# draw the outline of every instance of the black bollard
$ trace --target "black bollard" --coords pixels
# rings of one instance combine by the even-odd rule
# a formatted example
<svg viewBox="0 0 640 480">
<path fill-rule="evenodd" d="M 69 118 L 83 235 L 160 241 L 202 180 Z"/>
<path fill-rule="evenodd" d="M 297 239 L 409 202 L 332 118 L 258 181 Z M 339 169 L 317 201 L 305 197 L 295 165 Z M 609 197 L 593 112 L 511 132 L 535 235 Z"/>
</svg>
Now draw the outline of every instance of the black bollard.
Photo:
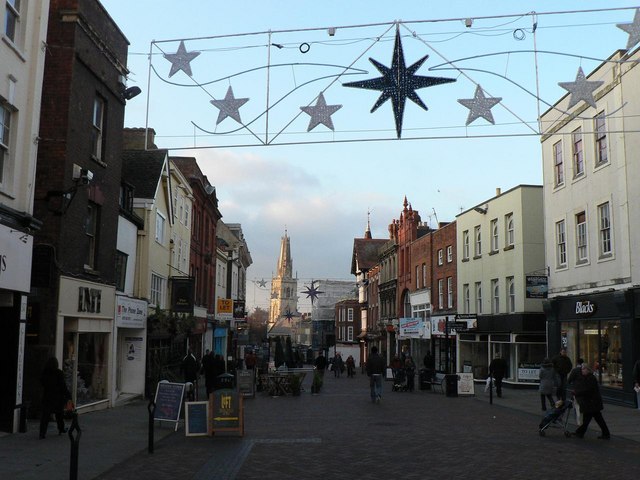
<svg viewBox="0 0 640 480">
<path fill-rule="evenodd" d="M 76 410 L 72 414 L 72 421 L 68 433 L 71 442 L 70 465 L 70 472 L 69 476 L 70 480 L 78 480 L 78 466 L 79 444 L 82 432 L 78 422 L 78 416 Z"/>
<path fill-rule="evenodd" d="M 154 424 L 155 402 L 152 400 L 150 400 L 148 406 L 149 417 L 148 430 L 148 453 L 154 453 Z"/>
</svg>

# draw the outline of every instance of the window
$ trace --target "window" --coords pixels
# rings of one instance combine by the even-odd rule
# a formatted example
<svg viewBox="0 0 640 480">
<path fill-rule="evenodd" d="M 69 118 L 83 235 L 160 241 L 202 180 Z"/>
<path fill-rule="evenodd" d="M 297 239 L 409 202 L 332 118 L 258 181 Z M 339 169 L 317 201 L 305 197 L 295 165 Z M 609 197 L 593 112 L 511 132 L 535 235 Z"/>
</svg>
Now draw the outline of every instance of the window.
<svg viewBox="0 0 640 480">
<path fill-rule="evenodd" d="M 92 153 L 93 157 L 99 160 L 102 160 L 103 152 L 103 130 L 105 103 L 101 97 L 96 97 L 94 100 L 92 133 Z"/>
<path fill-rule="evenodd" d="M 427 271 L 426 264 L 423 263 L 422 266 L 422 279 L 423 287 L 425 287 L 426 289 L 427 283 Z"/>
<path fill-rule="evenodd" d="M 352 326 L 348 326 L 347 329 L 347 341 L 353 341 L 353 331 L 354 327 Z"/>
<path fill-rule="evenodd" d="M 447 308 L 453 308 L 453 281 L 452 277 L 447 277 Z"/>
<path fill-rule="evenodd" d="M 123 183 L 120 187 L 119 204 L 120 208 L 127 212 L 132 213 L 133 211 L 134 190 L 132 186 L 128 184 Z"/>
<path fill-rule="evenodd" d="M 507 285 L 507 296 L 508 302 L 507 307 L 508 313 L 515 313 L 516 310 L 515 305 L 515 284 L 514 277 L 507 277 L 506 281 Z"/>
<path fill-rule="evenodd" d="M 587 261 L 587 233 L 586 214 L 584 211 L 576 214 L 576 236 L 577 258 L 577 263 L 583 263 Z"/>
<path fill-rule="evenodd" d="M 438 252 L 438 265 L 443 265 L 444 261 L 444 254 L 443 249 L 439 249 Z"/>
<path fill-rule="evenodd" d="M 96 269 L 97 249 L 97 243 L 99 236 L 99 206 L 92 202 L 88 202 L 87 209 L 87 215 L 85 221 L 85 233 L 87 237 L 88 243 L 86 262 L 85 266 L 91 269 Z"/>
<path fill-rule="evenodd" d="M 420 288 L 420 278 L 419 271 L 420 273 L 420 268 L 421 267 L 417 266 L 415 268 L 415 274 L 416 290 Z"/>
<path fill-rule="evenodd" d="M 475 257 L 481 256 L 482 252 L 481 226 L 476 226 L 474 229 L 475 246 L 474 255 Z"/>
<path fill-rule="evenodd" d="M 492 303 L 491 301 L 492 309 L 492 313 L 495 314 L 499 313 L 500 310 L 499 305 L 500 301 L 499 282 L 498 278 L 491 281 L 492 293 Z"/>
<path fill-rule="evenodd" d="M 610 221 L 610 210 L 609 201 L 598 206 L 599 237 L 599 244 L 600 256 L 603 257 L 610 256 L 612 252 L 611 226 Z"/>
<path fill-rule="evenodd" d="M 464 313 L 470 313 L 470 293 L 469 284 L 464 284 L 463 287 L 463 305 Z"/>
<path fill-rule="evenodd" d="M 464 261 L 469 259 L 470 251 L 470 247 L 469 232 L 470 231 L 466 230 L 463 233 L 463 257 Z"/>
<path fill-rule="evenodd" d="M 166 218 L 160 212 L 156 212 L 156 220 L 155 239 L 157 242 L 162 244 L 164 240 Z"/>
<path fill-rule="evenodd" d="M 20 0 L 6 0 L 6 10 L 5 33 L 8 38 L 15 43 L 17 39 L 17 35 L 19 26 L 20 14 Z"/>
<path fill-rule="evenodd" d="M 564 184 L 564 171 L 562 153 L 562 146 L 561 142 L 558 142 L 553 145 L 554 171 L 554 183 L 556 187 L 560 186 Z"/>
<path fill-rule="evenodd" d="M 476 313 L 478 314 L 482 314 L 482 289 L 481 282 L 477 282 L 475 283 L 476 303 Z"/>
<path fill-rule="evenodd" d="M 513 215 L 514 214 L 510 213 L 505 216 L 505 227 L 506 231 L 505 246 L 508 247 L 513 247 L 515 243 L 514 224 L 514 220 Z"/>
<path fill-rule="evenodd" d="M 0 105 L 0 187 L 5 183 L 5 170 L 8 169 L 9 157 L 10 150 L 9 146 L 11 119 L 11 111 L 6 105 Z"/>
<path fill-rule="evenodd" d="M 347 321 L 349 322 L 353 322 L 354 318 L 354 312 L 353 308 L 348 308 L 347 311 Z"/>
<path fill-rule="evenodd" d="M 121 292 L 125 292 L 126 282 L 126 274 L 128 255 L 120 251 L 116 251 L 115 260 L 115 272 L 116 290 Z"/>
<path fill-rule="evenodd" d="M 444 306 L 444 284 L 443 279 L 439 279 L 438 282 L 438 308 L 443 310 Z"/>
<path fill-rule="evenodd" d="M 447 263 L 451 263 L 453 260 L 453 255 L 452 246 L 450 245 L 451 246 L 447 246 Z"/>
<path fill-rule="evenodd" d="M 184 210 L 184 224 L 186 228 L 189 228 L 190 210 L 189 202 L 185 201 Z"/>
<path fill-rule="evenodd" d="M 491 222 L 491 251 L 493 252 L 497 252 L 498 250 L 499 235 L 498 234 L 498 220 L 494 218 Z"/>
<path fill-rule="evenodd" d="M 562 220 L 556 223 L 556 262 L 558 267 L 562 267 L 566 266 L 567 262 L 566 249 L 566 239 L 565 222 L 566 221 Z"/>
<path fill-rule="evenodd" d="M 596 165 L 600 165 L 608 162 L 607 142 L 606 133 L 605 117 L 604 112 L 601 112 L 596 115 L 595 120 L 596 144 Z"/>
<path fill-rule="evenodd" d="M 584 163 L 582 143 L 582 133 L 580 127 L 572 133 L 572 151 L 574 174 L 574 178 L 580 176 L 584 174 Z"/>
<path fill-rule="evenodd" d="M 151 279 L 150 303 L 158 308 L 164 308 L 164 300 L 165 284 L 166 280 L 162 277 L 152 272 Z"/>
</svg>

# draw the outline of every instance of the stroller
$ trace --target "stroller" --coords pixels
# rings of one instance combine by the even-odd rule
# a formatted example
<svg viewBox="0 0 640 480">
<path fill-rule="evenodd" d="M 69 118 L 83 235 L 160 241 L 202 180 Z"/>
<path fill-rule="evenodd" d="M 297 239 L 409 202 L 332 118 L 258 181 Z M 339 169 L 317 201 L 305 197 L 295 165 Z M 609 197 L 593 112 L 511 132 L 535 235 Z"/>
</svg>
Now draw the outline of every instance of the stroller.
<svg viewBox="0 0 640 480">
<path fill-rule="evenodd" d="M 397 392 L 405 392 L 408 390 L 407 383 L 407 378 L 405 370 L 402 368 L 393 371 L 394 372 L 392 391 Z"/>
<path fill-rule="evenodd" d="M 573 401 L 565 401 L 559 400 L 555 403 L 554 407 L 547 412 L 539 424 L 539 436 L 545 436 L 546 430 L 550 427 L 563 428 L 565 437 L 570 437 L 571 433 L 567 428 L 568 421 L 573 404 Z"/>
</svg>

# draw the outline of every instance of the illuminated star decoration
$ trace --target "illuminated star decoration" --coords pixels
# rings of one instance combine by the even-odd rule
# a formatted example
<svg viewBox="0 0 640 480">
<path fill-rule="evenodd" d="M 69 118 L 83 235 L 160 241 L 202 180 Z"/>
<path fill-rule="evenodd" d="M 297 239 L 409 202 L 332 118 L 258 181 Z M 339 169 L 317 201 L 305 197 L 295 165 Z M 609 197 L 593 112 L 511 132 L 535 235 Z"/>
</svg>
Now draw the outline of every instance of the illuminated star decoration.
<svg viewBox="0 0 640 480">
<path fill-rule="evenodd" d="M 278 297 L 278 296 L 277 292 L 272 292 L 271 295 L 271 299 L 277 299 Z"/>
<path fill-rule="evenodd" d="M 407 97 L 424 110 L 429 110 L 414 90 L 440 84 L 453 82 L 457 80 L 449 78 L 418 76 L 414 74 L 429 56 L 426 55 L 410 66 L 406 67 L 399 29 L 396 29 L 395 43 L 391 69 L 371 58 L 369 60 L 383 76 L 377 78 L 343 84 L 344 86 L 374 90 L 381 90 L 381 94 L 371 110 L 371 114 L 390 98 L 392 103 L 397 134 L 397 138 L 401 138 L 404 109 Z"/>
<path fill-rule="evenodd" d="M 323 291 L 319 291 L 319 289 L 314 285 L 315 281 L 311 280 L 311 286 L 305 286 L 306 290 L 301 293 L 307 294 L 307 298 L 311 298 L 312 306 L 314 303 L 315 299 L 317 299 L 319 294 L 325 293 Z"/>
<path fill-rule="evenodd" d="M 617 24 L 616 26 L 629 34 L 626 48 L 629 49 L 640 41 L 640 9 L 636 9 L 633 22 L 631 23 Z"/>
<path fill-rule="evenodd" d="M 483 118 L 492 124 L 495 124 L 491 109 L 503 99 L 500 97 L 485 97 L 484 93 L 480 85 L 477 85 L 473 99 L 458 99 L 457 101 L 464 106 L 469 109 L 469 114 L 466 123 L 467 126 L 477 119 L 481 117 Z"/>
<path fill-rule="evenodd" d="M 311 116 L 307 131 L 308 132 L 312 130 L 321 123 L 333 131 L 334 131 L 334 125 L 330 116 L 342 107 L 342 105 L 327 105 L 323 94 L 321 91 L 317 98 L 316 106 L 301 106 L 300 109 L 304 112 Z"/>
<path fill-rule="evenodd" d="M 189 63 L 198 56 L 199 56 L 201 52 L 195 51 L 191 52 L 187 52 L 183 41 L 181 41 L 177 51 L 175 54 L 164 54 L 163 57 L 173 64 L 172 65 L 168 76 L 171 77 L 176 73 L 181 70 L 190 77 L 192 76 L 192 71 Z"/>
<path fill-rule="evenodd" d="M 264 279 L 260 279 L 262 280 L 256 281 L 257 285 L 261 288 L 265 288 L 266 286 L 266 281 Z"/>
<path fill-rule="evenodd" d="M 240 123 L 242 123 L 240 117 L 239 108 L 245 104 L 250 98 L 235 98 L 231 87 L 230 85 L 223 100 L 211 100 L 210 103 L 220 110 L 216 123 L 216 125 L 220 124 L 225 118 L 230 117 Z"/>
<path fill-rule="evenodd" d="M 559 82 L 558 85 L 570 92 L 571 95 L 568 108 L 571 108 L 582 100 L 591 106 L 595 108 L 596 104 L 592 92 L 605 83 L 602 81 L 587 81 L 583 71 L 581 67 L 579 67 L 575 82 Z"/>
</svg>

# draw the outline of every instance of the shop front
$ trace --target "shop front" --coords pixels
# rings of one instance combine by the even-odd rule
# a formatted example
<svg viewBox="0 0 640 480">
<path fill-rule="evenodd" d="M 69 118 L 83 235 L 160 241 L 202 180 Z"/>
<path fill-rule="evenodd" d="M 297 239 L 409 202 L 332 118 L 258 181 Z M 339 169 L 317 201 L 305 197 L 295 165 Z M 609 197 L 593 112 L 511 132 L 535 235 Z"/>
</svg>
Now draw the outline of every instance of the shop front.
<svg viewBox="0 0 640 480">
<path fill-rule="evenodd" d="M 121 402 L 144 395 L 147 336 L 147 301 L 128 297 L 124 295 L 116 295 L 115 331 L 113 336 L 115 343 L 112 353 L 115 362 L 114 377 L 112 383 L 114 387 L 111 396 L 113 406 Z"/>
<path fill-rule="evenodd" d="M 66 381 L 76 407 L 82 411 L 104 408 L 110 406 L 112 370 L 114 363 L 111 345 L 114 328 L 115 300 L 115 287 L 62 276 L 60 279 L 57 327 L 62 343 L 56 345 L 56 356 L 63 359 L 62 366 Z"/>
<path fill-rule="evenodd" d="M 543 359 L 547 356 L 546 349 L 546 337 L 544 333 L 544 314 L 515 314 L 513 315 L 502 315 L 482 316 L 472 319 L 466 319 L 470 326 L 466 331 L 460 330 L 457 335 L 458 353 L 458 371 L 466 373 L 472 373 L 475 380 L 483 380 L 488 377 L 489 365 L 492 359 L 499 355 L 507 361 L 508 369 L 504 382 L 519 387 L 533 386 L 538 380 L 538 372 Z"/>
<path fill-rule="evenodd" d="M 574 364 L 580 357 L 591 367 L 601 387 L 601 391 L 605 400 L 615 403 L 634 405 L 635 395 L 633 389 L 632 368 L 640 353 L 640 330 L 637 305 L 640 305 L 640 289 L 629 289 L 622 291 L 614 291 L 550 299 L 545 305 L 549 328 L 549 347 L 550 355 L 554 355 L 562 348 L 566 348 L 568 355 Z"/>
<path fill-rule="evenodd" d="M 435 371 L 443 373 L 451 373 L 456 370 L 457 360 L 457 340 L 458 330 L 466 330 L 468 325 L 466 321 L 462 323 L 457 323 L 455 319 L 457 315 L 440 315 L 431 317 L 431 330 L 432 352 L 435 363 Z"/>
</svg>

